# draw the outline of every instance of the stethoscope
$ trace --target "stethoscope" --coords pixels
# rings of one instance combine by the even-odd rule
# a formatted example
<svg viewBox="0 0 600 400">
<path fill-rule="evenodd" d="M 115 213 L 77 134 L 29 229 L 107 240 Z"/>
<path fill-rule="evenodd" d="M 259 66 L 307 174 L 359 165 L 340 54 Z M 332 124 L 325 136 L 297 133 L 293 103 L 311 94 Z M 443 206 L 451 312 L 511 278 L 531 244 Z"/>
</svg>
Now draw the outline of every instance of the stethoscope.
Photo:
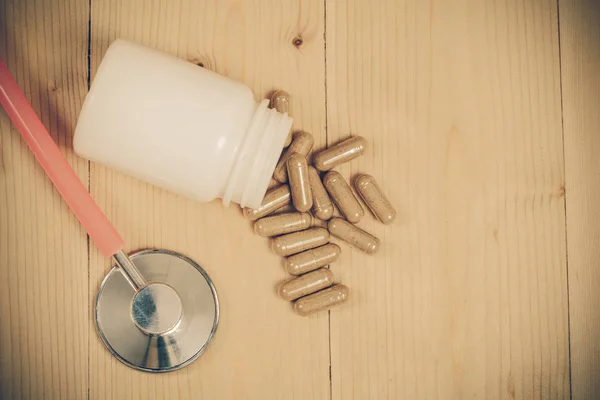
<svg viewBox="0 0 600 400">
<path fill-rule="evenodd" d="M 0 102 L 32 152 L 98 248 L 107 258 L 113 257 L 117 264 L 108 273 L 102 282 L 96 297 L 95 320 L 98 333 L 106 348 L 118 359 L 128 366 L 139 370 L 153 372 L 166 372 L 182 368 L 197 359 L 205 350 L 215 334 L 219 320 L 219 303 L 215 288 L 209 276 L 197 263 L 181 254 L 166 250 L 143 250 L 129 256 L 123 252 L 125 243 L 115 228 L 99 208 L 56 145 L 28 102 L 4 63 L 0 59 Z"/>
</svg>

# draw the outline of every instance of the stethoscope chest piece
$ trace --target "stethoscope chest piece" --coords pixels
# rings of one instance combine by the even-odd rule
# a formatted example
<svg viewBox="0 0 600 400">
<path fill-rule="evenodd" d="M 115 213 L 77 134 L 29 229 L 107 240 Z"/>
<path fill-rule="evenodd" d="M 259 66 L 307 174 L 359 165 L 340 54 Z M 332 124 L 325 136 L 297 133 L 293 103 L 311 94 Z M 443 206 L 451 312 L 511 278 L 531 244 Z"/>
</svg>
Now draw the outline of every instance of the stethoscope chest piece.
<svg viewBox="0 0 600 400">
<path fill-rule="evenodd" d="M 95 316 L 97 330 L 102 341 L 108 350 L 118 359 L 130 367 L 147 372 L 166 372 L 176 370 L 185 366 L 197 359 L 205 350 L 215 334 L 219 319 L 219 304 L 217 294 L 211 279 L 201 267 L 190 259 L 177 253 L 165 250 L 146 250 L 130 255 L 131 259 L 147 283 L 135 291 L 117 266 L 112 268 L 102 283 L 96 299 Z"/>
</svg>

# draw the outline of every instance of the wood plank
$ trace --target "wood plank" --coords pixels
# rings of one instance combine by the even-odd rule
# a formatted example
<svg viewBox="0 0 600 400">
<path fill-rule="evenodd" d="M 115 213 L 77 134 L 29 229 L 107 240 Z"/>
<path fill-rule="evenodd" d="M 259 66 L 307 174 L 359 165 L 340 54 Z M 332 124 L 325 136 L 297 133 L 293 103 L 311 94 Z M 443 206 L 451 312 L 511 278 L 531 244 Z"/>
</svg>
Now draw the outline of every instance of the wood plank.
<svg viewBox="0 0 600 400">
<path fill-rule="evenodd" d="M 597 378 L 600 371 L 600 345 L 597 340 L 600 334 L 600 318 L 597 311 L 600 306 L 598 291 L 600 284 L 600 273 L 598 269 L 600 250 L 597 245 L 600 234 L 600 207 L 597 200 L 600 193 L 600 181 L 598 177 L 600 162 L 597 155 L 600 150 L 600 117 L 597 110 L 600 99 L 600 27 L 598 23 L 600 16 L 600 3 L 592 0 L 591 1 L 560 1 L 560 32 L 563 102 L 565 162 L 567 202 L 568 264 L 570 315 L 570 332 L 572 375 L 572 399 L 583 399 L 596 398 L 600 390 L 600 383 Z"/>
<path fill-rule="evenodd" d="M 395 0 L 372 2 L 328 0 L 326 8 L 328 145 L 353 134 L 362 134 L 372 143 L 365 156 L 339 170 L 349 178 L 360 172 L 374 174 L 399 210 L 399 221 L 386 228 L 367 217 L 358 225 L 380 237 L 384 245 L 379 254 L 370 257 L 345 247 L 335 271 L 353 292 L 350 304 L 331 313 L 332 386 L 334 399 L 397 398 L 457 399 L 470 398 L 528 398 L 561 399 L 569 396 L 569 378 L 563 152 L 561 117 L 557 15 L 556 2 L 548 0 L 466 2 Z"/>
<path fill-rule="evenodd" d="M 94 333 L 90 332 L 91 359 L 90 398 L 200 398 L 215 399 L 238 398 L 329 398 L 328 314 L 306 319 L 294 315 L 290 306 L 276 297 L 275 284 L 285 277 L 281 260 L 269 252 L 266 240 L 255 235 L 237 207 L 224 208 L 219 201 L 208 204 L 199 204 L 158 189 L 99 166 L 91 165 L 91 191 L 122 234 L 131 250 L 148 247 L 165 248 L 181 252 L 200 263 L 214 280 L 221 299 L 221 322 L 214 342 L 198 361 L 180 371 L 158 376 L 134 371 L 122 365 L 108 354 Z M 253 89 L 257 98 L 263 98 L 275 88 L 285 89 L 294 95 L 292 113 L 296 121 L 295 127 L 314 133 L 319 148 L 325 143 L 324 47 L 323 36 L 324 10 L 322 1 L 297 2 L 189 1 L 93 0 L 92 5 L 92 75 L 111 41 L 121 36 L 172 53 L 245 83 Z M 92 299 L 109 265 L 94 248 L 91 253 L 92 267 L 89 299 Z M 291 43 L 296 36 L 301 36 L 303 43 L 298 49 Z"/>
<path fill-rule="evenodd" d="M 0 175 L 0 399 L 48 399 L 85 398 L 87 394 L 88 350 L 88 273 L 87 236 L 10 122 L 4 110 L 0 108 L 0 152 L 3 160 Z M 88 163 L 73 154 L 71 141 L 77 114 L 87 89 L 87 40 L 88 2 L 79 0 L 17 1 L 0 1 L 0 56 L 5 62 L 62 151 L 81 178 L 87 183 Z"/>
</svg>

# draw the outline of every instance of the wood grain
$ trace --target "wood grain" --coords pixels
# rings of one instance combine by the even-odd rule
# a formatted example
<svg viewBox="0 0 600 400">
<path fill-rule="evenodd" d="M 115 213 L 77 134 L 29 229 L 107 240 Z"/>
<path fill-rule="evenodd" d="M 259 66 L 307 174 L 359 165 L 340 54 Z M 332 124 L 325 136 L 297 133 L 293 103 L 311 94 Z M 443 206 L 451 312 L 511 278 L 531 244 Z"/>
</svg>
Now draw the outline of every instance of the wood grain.
<svg viewBox="0 0 600 400">
<path fill-rule="evenodd" d="M 87 392 L 89 317 L 88 312 L 87 237 L 9 120 L 4 110 L 0 108 L 0 147 L 3 163 L 0 173 L 0 399 L 45 399 L 86 398 Z M 85 182 L 89 176 L 87 162 L 73 155 L 71 140 L 77 114 L 87 89 L 87 33 L 88 9 L 87 2 L 71 0 L 0 1 L 0 54 L 33 107 L 75 170 Z"/>
<path fill-rule="evenodd" d="M 600 392 L 598 377 L 600 370 L 600 344 L 598 340 L 600 336 L 599 296 L 600 274 L 598 267 L 600 252 L 598 245 L 600 234 L 600 207 L 598 203 L 600 192 L 599 178 L 600 162 L 598 155 L 600 148 L 600 117 L 598 110 L 600 95 L 600 5 L 597 1 L 561 1 L 559 10 L 560 20 L 564 131 L 567 205 L 568 259 L 572 370 L 572 399 L 587 399 L 596 398 Z"/>
<path fill-rule="evenodd" d="M 332 395 L 334 399 L 397 398 L 434 399 L 487 398 L 560 399 L 569 397 L 569 371 L 563 157 L 557 16 L 556 1 L 395 1 L 368 2 L 352 0 L 326 2 L 326 70 L 328 145 L 357 133 L 368 138 L 372 144 L 363 158 L 339 169 L 348 179 L 363 171 L 376 177 L 399 211 L 398 223 L 388 228 L 367 217 L 358 225 L 380 237 L 384 246 L 376 256 L 366 256 L 344 246 L 335 272 L 352 291 L 350 305 L 331 312 Z"/>
<path fill-rule="evenodd" d="M 8 120 L 0 109 L 0 399 L 305 398 L 530 399 L 592 398 L 598 393 L 599 345 L 597 239 L 600 234 L 597 181 L 600 118 L 594 108 L 600 100 L 600 5 L 592 0 L 547 0 L 423 1 L 411 0 L 240 1 L 94 0 L 76 0 L 7 0 L 0 2 L 0 54 L 65 155 L 127 241 L 129 250 L 156 247 L 179 251 L 198 261 L 214 279 L 222 301 L 222 321 L 215 341 L 199 361 L 178 372 L 161 376 L 129 370 L 109 355 L 97 337 L 91 316 L 96 289 L 110 265 L 87 241 L 87 237 Z M 382 252 L 371 258 L 342 244 L 342 258 L 332 266 L 337 279 L 351 288 L 351 302 L 330 313 L 299 319 L 275 293 L 275 285 L 286 277 L 280 260 L 268 251 L 266 239 L 255 236 L 237 208 L 195 203 L 78 158 L 72 152 L 71 138 L 87 85 L 88 22 L 91 28 L 91 79 L 111 41 L 122 36 L 174 54 L 248 84 L 261 99 L 277 88 L 292 92 L 295 127 L 315 134 L 317 150 L 357 133 L 369 138 L 371 146 L 364 157 L 338 169 L 349 179 L 364 171 L 376 177 L 399 211 L 398 222 L 387 228 L 367 216 L 358 225 L 382 238 Z M 569 380 L 569 337 L 571 348 L 572 384 Z"/>
<path fill-rule="evenodd" d="M 203 205 L 155 188 L 94 164 L 91 170 L 91 191 L 122 234 L 131 250 L 150 247 L 171 249 L 186 254 L 201 264 L 214 280 L 221 300 L 221 322 L 214 342 L 199 360 L 181 371 L 159 376 L 133 371 L 112 358 L 97 338 L 90 321 L 90 399 L 181 398 L 231 399 L 238 398 L 282 398 L 323 399 L 329 397 L 328 314 L 306 319 L 294 315 L 289 303 L 279 299 L 275 293 L 276 284 L 286 277 L 281 259 L 269 252 L 266 239 L 254 235 L 250 224 L 236 207 L 224 208 L 219 201 Z M 324 11 L 322 2 L 170 1 L 92 1 L 92 33 L 91 48 L 92 76 L 111 40 L 123 37 L 169 52 L 245 83 L 253 89 L 257 99 L 264 98 L 273 90 L 279 88 L 293 93 L 292 115 L 295 119 L 295 128 L 313 133 L 317 147 L 325 144 L 324 44 L 323 39 Z M 109 265 L 95 249 L 91 249 L 91 280 L 89 297 L 91 301 Z M 297 47 L 292 44 L 294 38 L 301 38 L 302 43 Z"/>
</svg>

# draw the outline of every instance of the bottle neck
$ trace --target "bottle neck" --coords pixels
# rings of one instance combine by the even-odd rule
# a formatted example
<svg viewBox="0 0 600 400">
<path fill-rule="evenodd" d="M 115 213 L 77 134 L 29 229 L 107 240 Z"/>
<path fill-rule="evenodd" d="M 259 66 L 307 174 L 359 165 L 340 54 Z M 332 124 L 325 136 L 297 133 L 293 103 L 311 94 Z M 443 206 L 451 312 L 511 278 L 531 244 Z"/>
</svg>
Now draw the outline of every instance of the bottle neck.
<svg viewBox="0 0 600 400">
<path fill-rule="evenodd" d="M 292 125 L 292 119 L 287 115 L 268 108 L 269 100 L 263 100 L 258 106 L 246 132 L 240 149 L 227 182 L 223 197 L 223 201 L 226 206 L 232 201 L 244 207 L 258 208 L 261 204 L 276 165 L 282 151 L 285 140 Z"/>
</svg>

